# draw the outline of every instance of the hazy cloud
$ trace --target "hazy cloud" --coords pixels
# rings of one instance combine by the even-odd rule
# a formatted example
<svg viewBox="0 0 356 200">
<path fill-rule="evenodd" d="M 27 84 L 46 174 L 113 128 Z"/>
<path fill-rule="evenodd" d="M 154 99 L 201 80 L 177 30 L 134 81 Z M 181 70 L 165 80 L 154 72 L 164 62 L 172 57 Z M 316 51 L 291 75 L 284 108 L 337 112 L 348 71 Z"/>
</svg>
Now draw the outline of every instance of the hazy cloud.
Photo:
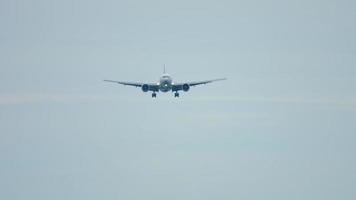
<svg viewBox="0 0 356 200">
<path fill-rule="evenodd" d="M 0 94 L 0 105 L 4 106 L 7 105 L 26 104 L 43 103 L 77 102 L 99 102 L 122 101 L 126 102 L 139 101 L 145 101 L 145 98 L 140 97 L 113 95 L 87 94 L 70 94 L 30 93 L 25 94 Z M 270 97 L 260 97 L 256 96 L 252 97 L 232 96 L 198 96 L 194 97 L 185 97 L 181 99 L 185 101 L 198 102 L 196 101 L 205 102 L 239 102 L 262 103 L 285 104 L 322 104 L 338 106 L 343 106 L 348 107 L 354 109 L 356 108 L 356 97 L 338 97 L 340 98 L 332 97 L 315 98 L 301 97 L 284 97 L 280 96 Z M 172 97 L 163 97 L 158 97 L 157 101 L 173 101 Z M 149 96 L 146 98 L 150 98 Z"/>
</svg>

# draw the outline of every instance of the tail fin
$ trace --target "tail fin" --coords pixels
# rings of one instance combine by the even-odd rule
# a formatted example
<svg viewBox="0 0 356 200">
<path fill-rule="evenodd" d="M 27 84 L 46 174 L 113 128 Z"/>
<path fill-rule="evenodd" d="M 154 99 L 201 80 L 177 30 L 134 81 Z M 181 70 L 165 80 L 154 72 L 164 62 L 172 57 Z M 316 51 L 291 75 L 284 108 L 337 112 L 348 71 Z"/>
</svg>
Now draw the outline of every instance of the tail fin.
<svg viewBox="0 0 356 200">
<path fill-rule="evenodd" d="M 166 74 L 166 65 L 164 64 L 163 74 Z"/>
</svg>

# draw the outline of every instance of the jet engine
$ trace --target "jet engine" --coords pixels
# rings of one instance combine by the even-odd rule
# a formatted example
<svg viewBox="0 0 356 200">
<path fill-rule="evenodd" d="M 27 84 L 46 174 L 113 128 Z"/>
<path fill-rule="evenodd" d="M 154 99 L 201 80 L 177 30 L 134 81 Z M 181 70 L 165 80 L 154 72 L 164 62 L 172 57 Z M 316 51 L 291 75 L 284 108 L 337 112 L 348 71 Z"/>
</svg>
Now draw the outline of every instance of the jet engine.
<svg viewBox="0 0 356 200">
<path fill-rule="evenodd" d="M 188 84 L 183 84 L 182 88 L 184 92 L 185 92 L 189 91 L 190 87 Z"/>
<path fill-rule="evenodd" d="M 149 86 L 147 84 L 143 84 L 145 85 L 142 85 L 142 91 L 144 92 L 148 92 L 149 90 Z"/>
</svg>

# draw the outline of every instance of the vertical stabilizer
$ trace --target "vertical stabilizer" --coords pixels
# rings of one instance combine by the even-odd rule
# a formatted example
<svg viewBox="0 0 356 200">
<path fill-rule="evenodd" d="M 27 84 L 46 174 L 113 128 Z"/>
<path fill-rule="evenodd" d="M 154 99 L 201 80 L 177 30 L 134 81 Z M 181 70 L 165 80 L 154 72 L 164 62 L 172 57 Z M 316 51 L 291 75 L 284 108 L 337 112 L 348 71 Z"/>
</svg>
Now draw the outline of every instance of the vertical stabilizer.
<svg viewBox="0 0 356 200">
<path fill-rule="evenodd" d="M 163 74 L 166 74 L 166 65 L 164 64 Z"/>
</svg>

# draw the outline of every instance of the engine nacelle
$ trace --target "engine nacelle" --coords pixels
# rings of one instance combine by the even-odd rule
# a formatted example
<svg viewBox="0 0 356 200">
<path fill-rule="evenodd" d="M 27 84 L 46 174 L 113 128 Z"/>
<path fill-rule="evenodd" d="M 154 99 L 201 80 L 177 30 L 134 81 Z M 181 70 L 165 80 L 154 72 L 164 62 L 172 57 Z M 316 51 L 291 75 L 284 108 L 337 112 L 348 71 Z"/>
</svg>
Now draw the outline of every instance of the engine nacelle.
<svg viewBox="0 0 356 200">
<path fill-rule="evenodd" d="M 183 84 L 182 88 L 184 92 L 185 92 L 189 91 L 190 87 L 188 84 Z"/>
<path fill-rule="evenodd" d="M 143 84 L 145 85 L 142 85 L 142 91 L 144 92 L 148 92 L 149 90 L 149 86 L 147 84 Z"/>
</svg>

